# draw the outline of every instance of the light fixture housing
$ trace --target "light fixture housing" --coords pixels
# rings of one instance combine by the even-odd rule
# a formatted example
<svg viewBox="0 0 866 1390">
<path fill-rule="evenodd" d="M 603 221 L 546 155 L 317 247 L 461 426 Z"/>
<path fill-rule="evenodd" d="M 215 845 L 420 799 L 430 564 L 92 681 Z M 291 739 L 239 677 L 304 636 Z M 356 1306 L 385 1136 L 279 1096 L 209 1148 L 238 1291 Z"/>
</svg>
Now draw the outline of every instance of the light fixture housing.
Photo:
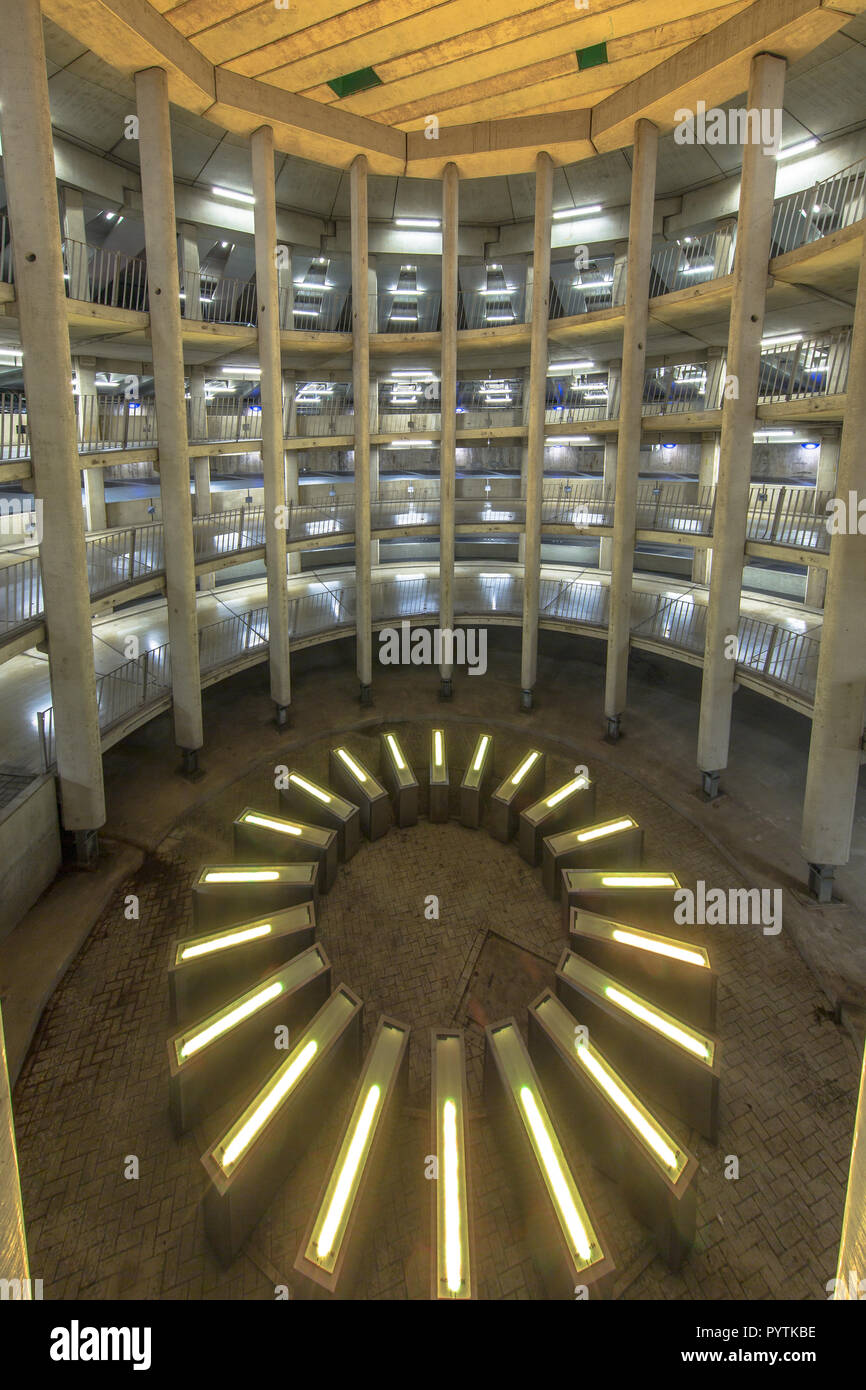
<svg viewBox="0 0 866 1390">
<path fill-rule="evenodd" d="M 565 783 L 540 798 L 521 812 L 519 820 L 519 847 L 521 855 L 529 864 L 536 865 L 542 860 L 542 843 L 545 836 L 565 827 L 576 828 L 591 822 L 595 814 L 596 784 L 586 775 L 577 772 Z"/>
<path fill-rule="evenodd" d="M 572 907 L 624 919 L 646 928 L 670 931 L 674 927 L 675 893 L 682 887 L 675 874 L 644 869 L 608 871 L 566 868 L 561 871 L 561 897 L 563 935 L 568 933 L 569 912 Z"/>
<path fill-rule="evenodd" d="M 531 749 L 521 757 L 510 773 L 500 784 L 492 795 L 490 805 L 491 814 L 490 833 L 506 844 L 517 832 L 520 813 L 535 801 L 544 788 L 546 773 L 546 754 L 539 749 Z"/>
<path fill-rule="evenodd" d="M 281 812 L 337 831 L 338 862 L 346 862 L 352 858 L 360 844 L 360 812 L 357 804 L 339 795 L 330 787 L 320 784 L 294 768 L 288 768 L 279 790 L 279 800 Z"/>
<path fill-rule="evenodd" d="M 193 922 L 198 928 L 211 930 L 234 923 L 257 908 L 259 914 L 276 911 L 310 900 L 316 903 L 319 863 L 303 861 L 291 863 L 284 862 L 241 864 L 237 863 L 217 864 L 201 867 L 192 885 Z"/>
<path fill-rule="evenodd" d="M 542 880 L 545 891 L 554 900 L 559 899 L 562 883 L 561 872 L 567 868 L 597 868 L 601 862 L 608 868 L 629 868 L 639 866 L 642 857 L 643 833 L 634 818 L 626 815 L 600 822 L 588 822 L 544 836 L 541 848 Z"/>
<path fill-rule="evenodd" d="M 461 824 L 470 828 L 476 828 L 480 826 L 485 794 L 493 777 L 494 759 L 494 737 L 488 733 L 481 733 L 476 742 L 461 782 L 460 793 L 460 818 Z"/>
<path fill-rule="evenodd" d="M 338 847 L 336 830 L 268 813 L 246 806 L 233 821 L 234 850 L 236 857 L 244 861 L 254 861 L 259 858 L 265 861 L 316 861 L 319 866 L 317 888 L 320 893 L 327 893 L 335 881 L 338 865 Z"/>
<path fill-rule="evenodd" d="M 419 811 L 419 784 L 400 741 L 394 731 L 380 734 L 380 754 L 381 778 L 389 793 L 396 824 L 402 827 L 410 826 L 417 823 Z"/>
<path fill-rule="evenodd" d="M 474 1261 L 468 1169 L 468 1102 L 466 1081 L 464 1036 L 462 1030 L 434 1030 L 431 1036 L 431 1116 L 430 1153 L 437 1160 L 436 1180 L 431 1183 L 432 1231 L 431 1291 L 433 1300 L 464 1301 L 475 1298 Z"/>
<path fill-rule="evenodd" d="M 366 766 L 344 746 L 338 746 L 329 752 L 329 783 L 359 806 L 361 831 L 370 841 L 379 838 L 387 832 L 391 822 L 391 809 L 387 790 Z"/>
</svg>

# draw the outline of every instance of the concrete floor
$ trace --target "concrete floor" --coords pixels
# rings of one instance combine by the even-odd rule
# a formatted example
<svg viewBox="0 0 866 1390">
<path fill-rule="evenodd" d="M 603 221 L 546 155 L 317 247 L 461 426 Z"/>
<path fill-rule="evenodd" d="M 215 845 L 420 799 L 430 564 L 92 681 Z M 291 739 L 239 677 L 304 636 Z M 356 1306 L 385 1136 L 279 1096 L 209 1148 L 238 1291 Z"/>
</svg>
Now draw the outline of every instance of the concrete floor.
<svg viewBox="0 0 866 1390">
<path fill-rule="evenodd" d="M 582 761 L 599 781 L 599 810 L 634 813 L 647 831 L 647 863 L 672 867 L 684 883 L 784 887 L 784 931 L 775 939 L 748 927 L 706 928 L 708 950 L 721 978 L 722 1126 L 718 1148 L 663 1117 L 700 1158 L 697 1248 L 679 1275 L 670 1275 L 624 1207 L 618 1190 L 587 1164 L 575 1135 L 564 1133 L 579 1181 L 617 1260 L 616 1295 L 627 1298 L 824 1298 L 838 1242 L 858 1079 L 858 1051 L 833 1007 L 866 998 L 864 824 L 858 817 L 855 855 L 839 881 L 848 905 L 819 910 L 802 900 L 797 838 L 809 721 L 740 690 L 727 795 L 711 806 L 694 795 L 698 673 L 676 663 L 635 657 L 627 736 L 614 746 L 599 738 L 603 669 L 599 644 L 543 635 L 536 710 L 516 714 L 517 633 L 491 633 L 488 676 L 459 678 L 451 705 L 438 703 L 436 673 L 396 667 L 376 669 L 374 709 L 359 711 L 350 640 L 298 654 L 291 730 L 280 734 L 272 727 L 262 667 L 206 692 L 205 778 L 193 785 L 177 777 L 166 717 L 138 731 L 106 756 L 112 850 L 134 851 L 141 864 L 115 885 L 97 924 L 49 1005 L 14 1092 L 32 1275 L 45 1279 L 45 1297 L 273 1297 L 275 1283 L 292 1283 L 291 1265 L 340 1122 L 339 1112 L 325 1118 L 318 1141 L 285 1184 L 235 1264 L 223 1272 L 207 1247 L 198 1206 L 205 1182 L 199 1159 L 226 1112 L 177 1142 L 167 1122 L 165 966 L 169 940 L 184 930 L 193 868 L 228 851 L 230 820 L 245 803 L 273 806 L 273 766 L 289 759 L 324 779 L 328 746 L 338 734 L 373 760 L 371 736 L 384 720 L 399 723 L 411 758 L 419 756 L 432 720 L 447 722 L 450 749 L 471 744 L 482 718 L 498 738 L 497 765 L 541 738 L 555 760 L 548 784 Z M 510 1181 L 480 1108 L 479 1069 L 483 1023 L 513 1011 L 524 1024 L 524 1006 L 548 981 L 562 945 L 557 909 L 540 892 L 539 873 L 484 833 L 422 823 L 362 848 L 323 903 L 320 935 L 335 972 L 365 998 L 367 1035 L 384 1009 L 412 1024 L 412 1109 L 400 1127 L 377 1239 L 363 1268 L 363 1287 L 374 1298 L 427 1297 L 426 1029 L 454 1022 L 467 1028 L 480 1292 L 490 1298 L 541 1298 Z M 26 922 L 3 944 L 0 984 L 14 1008 L 16 963 L 27 955 Z M 142 1159 L 139 1183 L 123 1181 L 123 1159 L 132 1152 Z M 441 923 L 424 922 L 423 897 L 441 895 Z M 141 899 L 141 920 L 126 921 L 122 903 L 129 892 Z M 740 1179 L 725 1181 L 724 1158 L 740 1157 Z M 63 922 L 58 922 L 46 952 L 62 952 Z"/>
</svg>

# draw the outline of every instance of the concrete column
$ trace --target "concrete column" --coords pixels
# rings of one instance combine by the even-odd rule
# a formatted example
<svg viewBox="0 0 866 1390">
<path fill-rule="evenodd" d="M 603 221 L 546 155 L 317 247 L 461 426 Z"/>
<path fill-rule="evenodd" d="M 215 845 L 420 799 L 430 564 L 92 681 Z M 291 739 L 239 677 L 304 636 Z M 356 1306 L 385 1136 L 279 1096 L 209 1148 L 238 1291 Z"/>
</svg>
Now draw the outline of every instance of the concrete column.
<svg viewBox="0 0 866 1390">
<path fill-rule="evenodd" d="M 371 486 L 370 467 L 369 390 L 370 384 L 369 349 L 370 307 L 368 265 L 368 163 L 365 155 L 357 155 L 351 166 L 350 183 L 352 282 L 355 511 L 356 626 L 356 665 L 362 705 L 371 702 L 372 678 L 371 518 L 370 513 Z"/>
<path fill-rule="evenodd" d="M 819 526 L 824 524 L 823 508 L 820 503 L 820 494 L 836 493 L 836 481 L 840 450 L 840 435 L 837 429 L 822 431 L 818 461 L 816 481 L 816 513 Z M 805 595 L 805 604 L 809 607 L 820 608 L 824 607 L 827 581 L 827 569 L 819 567 L 808 567 Z"/>
<path fill-rule="evenodd" d="M 720 771 L 727 766 L 736 662 L 727 655 L 728 639 L 738 631 L 754 426 L 756 414 L 776 166 L 773 154 L 757 142 L 744 145 L 727 361 L 728 376 L 737 379 L 737 395 L 723 401 L 718 485 L 715 510 L 712 570 L 706 633 L 698 744 L 698 761 L 706 794 L 716 795 Z M 784 96 L 785 59 L 760 53 L 751 62 L 748 109 L 781 110 Z"/>
<path fill-rule="evenodd" d="M 439 624 L 444 631 L 454 629 L 456 452 L 457 332 L 457 299 L 459 220 L 459 178 L 457 165 L 452 162 L 445 167 L 443 175 L 442 232 L 442 306 L 440 403 L 441 407 L 440 486 L 440 609 Z M 452 665 L 444 661 L 440 666 L 440 694 L 447 699 L 452 693 Z"/>
<path fill-rule="evenodd" d="M 716 229 L 716 240 L 714 250 L 714 278 L 721 278 L 730 273 L 733 261 L 734 245 L 738 223 L 734 219 L 722 222 Z"/>
<path fill-rule="evenodd" d="M 611 306 L 625 304 L 628 266 L 628 247 L 624 245 L 615 248 L 611 300 Z"/>
<path fill-rule="evenodd" d="M 618 738 L 621 715 L 626 705 L 633 572 L 636 526 L 636 506 L 641 441 L 643 385 L 644 381 L 658 130 L 651 122 L 641 119 L 636 123 L 632 171 L 627 280 L 624 319 L 623 347 L 614 514 L 614 535 L 611 548 L 611 573 L 605 697 L 605 713 L 609 737 Z"/>
<path fill-rule="evenodd" d="M 370 451 L 371 527 L 372 525 L 372 506 L 379 500 L 380 492 L 379 480 L 380 462 L 380 447 L 371 443 Z M 369 394 L 369 428 L 371 436 L 379 432 L 379 385 L 378 376 L 371 376 Z M 380 543 L 378 539 L 371 538 L 371 567 L 378 566 L 380 555 Z"/>
<path fill-rule="evenodd" d="M 181 223 L 178 227 L 178 254 L 180 289 L 184 296 L 181 301 L 183 316 L 188 319 L 201 319 L 201 294 L 200 261 L 197 233 L 197 229 L 193 224 Z"/>
<path fill-rule="evenodd" d="M 76 423 L 70 386 L 72 367 L 66 321 L 66 305 L 41 10 L 38 0 L 0 0 L 0 98 L 5 178 L 12 232 L 16 293 L 23 349 L 34 493 L 43 506 L 43 534 L 40 554 L 58 775 L 64 828 L 75 833 L 80 858 L 88 858 L 95 844 L 91 833 L 104 823 L 105 813 Z"/>
<path fill-rule="evenodd" d="M 98 417 L 98 399 L 94 367 L 83 365 L 81 359 L 74 359 L 74 367 L 79 399 L 79 439 L 94 438 Z M 84 487 L 85 524 L 87 532 L 104 530 L 108 527 L 105 498 L 104 471 L 100 468 L 84 468 L 82 472 Z"/>
<path fill-rule="evenodd" d="M 828 867 L 848 862 L 861 761 L 866 687 L 866 544 L 849 507 L 848 530 L 831 536 L 824 621 L 821 639 L 803 815 L 802 852 L 810 866 L 810 886 L 821 902 L 829 900 L 832 875 Z M 858 290 L 853 325 L 847 401 L 840 448 L 836 494 L 846 500 L 866 495 L 866 458 L 862 449 L 866 432 L 866 242 L 860 257 Z"/>
<path fill-rule="evenodd" d="M 69 296 L 74 299 L 88 301 L 90 297 L 88 267 L 88 258 L 86 244 L 86 222 L 83 205 L 83 196 L 80 190 L 69 188 L 63 190 L 64 234 L 67 240 L 66 257 L 66 268 L 69 275 L 68 288 Z"/>
<path fill-rule="evenodd" d="M 280 242 L 277 247 L 277 269 L 279 300 L 279 325 L 281 330 L 291 330 L 294 326 L 294 317 L 293 313 L 294 299 L 293 264 L 292 248 L 285 243 Z"/>
<path fill-rule="evenodd" d="M 282 374 L 283 404 L 283 421 L 284 439 L 294 439 L 297 435 L 297 407 L 296 403 L 297 373 L 293 370 L 284 370 Z M 286 500 L 290 507 L 297 507 L 300 501 L 299 484 L 299 454 L 297 450 L 284 449 L 284 470 L 286 494 Z M 287 570 L 289 575 L 301 573 L 301 553 L 297 551 L 289 551 L 287 555 Z"/>
<path fill-rule="evenodd" d="M 521 673 L 521 708 L 530 710 L 537 669 L 538 622 L 540 581 L 541 526 L 544 459 L 552 209 L 553 159 L 543 150 L 536 156 L 533 264 L 534 283 L 531 322 L 529 403 L 527 437 L 527 471 Z"/>
<path fill-rule="evenodd" d="M 207 436 L 207 419 L 205 385 L 205 366 L 195 365 L 189 368 L 189 382 L 191 433 L 196 440 Z M 195 456 L 192 462 L 194 483 L 193 508 L 195 517 L 209 515 L 211 511 L 211 479 L 210 458 L 206 456 Z M 197 576 L 198 591 L 211 591 L 215 589 L 215 573 L 211 572 Z"/>
<path fill-rule="evenodd" d="M 604 436 L 603 451 L 603 483 L 606 496 L 615 496 L 618 449 L 618 442 L 615 433 Z M 621 359 L 615 359 L 608 363 L 608 389 L 607 418 L 616 418 L 619 410 L 621 389 L 622 363 Z M 599 546 L 599 568 L 610 571 L 612 561 L 612 538 L 602 537 Z"/>
<path fill-rule="evenodd" d="M 255 200 L 255 252 L 258 313 L 257 323 L 262 419 L 262 460 L 264 491 L 264 521 L 269 623 L 269 665 L 271 697 L 276 707 L 278 726 L 285 723 L 291 698 L 286 535 L 285 521 L 286 491 L 283 437 L 279 296 L 276 257 L 276 219 L 273 129 L 263 125 L 251 135 L 252 177 Z"/>
<path fill-rule="evenodd" d="M 532 322 L 532 311 L 534 276 L 534 268 L 531 262 L 526 265 L 525 282 L 524 321 L 528 323 Z"/>
<path fill-rule="evenodd" d="M 528 446 L 527 439 L 522 439 L 520 446 L 520 494 L 522 499 L 526 500 L 528 479 Z M 521 373 L 523 380 L 523 422 L 528 425 L 528 415 L 530 384 L 530 372 L 528 368 L 524 368 Z M 524 529 L 518 536 L 518 563 L 525 566 L 526 546 L 526 534 Z"/>
<path fill-rule="evenodd" d="M 698 486 L 702 493 L 705 488 L 717 486 L 720 449 L 720 436 L 715 432 L 704 432 L 701 436 L 701 449 Z M 705 585 L 709 582 L 712 568 L 712 548 L 696 548 L 693 553 L 692 572 L 692 581 Z"/>
<path fill-rule="evenodd" d="M 173 186 L 173 172 L 166 73 L 157 67 L 135 73 L 136 96 L 138 111 L 143 213 L 147 251 L 154 380 L 159 446 L 159 466 L 164 535 L 168 622 L 171 651 L 174 736 L 184 755 L 184 770 L 192 774 L 197 768 L 197 751 L 203 743 L 202 717 L 188 449 Z"/>
</svg>

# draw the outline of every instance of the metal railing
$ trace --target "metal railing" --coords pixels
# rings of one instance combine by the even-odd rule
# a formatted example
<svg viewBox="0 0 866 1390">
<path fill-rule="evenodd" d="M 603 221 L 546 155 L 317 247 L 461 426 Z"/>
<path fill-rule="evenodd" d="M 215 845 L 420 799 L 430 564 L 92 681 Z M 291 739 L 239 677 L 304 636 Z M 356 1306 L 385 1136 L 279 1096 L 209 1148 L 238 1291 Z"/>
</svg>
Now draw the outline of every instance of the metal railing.
<svg viewBox="0 0 866 1390">
<path fill-rule="evenodd" d="M 11 231 L 7 214 L 0 214 L 0 282 L 7 283 L 14 283 L 14 271 L 11 241 Z"/>
<path fill-rule="evenodd" d="M 145 259 L 78 242 L 66 237 L 62 242 L 65 287 L 68 298 L 129 310 L 144 312 L 149 310 L 147 267 Z"/>
<path fill-rule="evenodd" d="M 738 631 L 737 669 L 808 702 L 813 698 L 821 643 L 815 636 L 748 616 L 741 616 Z M 132 725 L 168 706 L 171 695 L 171 648 L 167 642 L 97 678 L 99 725 L 103 738 L 122 725 Z M 631 628 L 633 637 L 700 656 L 704 649 L 707 609 L 692 599 L 638 592 L 633 595 Z M 200 667 L 203 677 L 266 658 L 269 632 L 267 608 L 261 607 L 207 626 L 199 630 Z M 542 578 L 539 595 L 540 622 L 605 631 L 608 621 L 609 589 L 598 580 Z M 351 630 L 355 623 L 355 585 L 344 581 L 289 601 L 289 631 L 292 642 Z M 455 587 L 455 616 L 490 621 L 522 615 L 523 579 L 505 574 L 460 576 Z M 372 622 L 377 625 L 404 620 L 435 620 L 439 611 L 439 585 L 436 577 L 420 576 L 401 580 L 390 578 L 372 585 Z M 52 768 L 56 756 L 52 708 L 38 712 L 38 722 L 44 769 Z"/>
<path fill-rule="evenodd" d="M 832 332 L 803 340 L 780 341 L 762 348 L 760 372 L 759 402 L 781 402 L 819 396 L 840 394 L 846 392 L 852 329 L 848 325 Z"/>
<path fill-rule="evenodd" d="M 392 291 L 381 291 L 375 296 L 370 296 L 370 332 L 391 333 L 438 332 L 441 327 L 441 295 L 419 291 L 414 293 L 407 290 L 398 292 Z"/>
<path fill-rule="evenodd" d="M 501 327 L 526 321 L 527 312 L 527 299 L 525 287 L 521 287 L 494 293 L 458 290 L 457 315 L 458 330 L 478 329 L 488 327 Z"/>
<path fill-rule="evenodd" d="M 684 238 L 656 249 L 651 256 L 649 295 L 652 299 L 727 275 L 732 268 L 735 242 L 734 232 L 725 230 Z"/>
<path fill-rule="evenodd" d="M 704 364 L 651 368 L 645 371 L 642 402 L 642 415 L 647 416 L 687 413 L 711 408 L 708 381 L 708 372 Z"/>
<path fill-rule="evenodd" d="M 817 240 L 837 230 L 852 225 L 866 216 L 866 158 L 862 158 L 836 174 L 801 191 L 775 201 L 771 237 L 771 258 Z"/>
<path fill-rule="evenodd" d="M 255 278 L 246 281 L 210 273 L 205 270 L 191 269 L 180 273 L 180 313 L 185 319 L 206 322 L 253 326 L 257 323 L 257 306 Z"/>
<path fill-rule="evenodd" d="M 807 487 L 773 487 L 753 484 L 750 490 L 749 507 L 747 521 L 747 540 L 760 543 L 793 546 L 825 553 L 829 551 L 830 534 L 827 528 L 827 507 L 834 493 Z"/>
<path fill-rule="evenodd" d="M 552 279 L 550 283 L 549 316 L 550 320 L 576 316 L 607 308 L 622 301 L 624 296 L 624 281 L 618 281 L 614 269 L 614 257 L 599 257 L 590 268 L 577 270 L 567 278 Z"/>
</svg>

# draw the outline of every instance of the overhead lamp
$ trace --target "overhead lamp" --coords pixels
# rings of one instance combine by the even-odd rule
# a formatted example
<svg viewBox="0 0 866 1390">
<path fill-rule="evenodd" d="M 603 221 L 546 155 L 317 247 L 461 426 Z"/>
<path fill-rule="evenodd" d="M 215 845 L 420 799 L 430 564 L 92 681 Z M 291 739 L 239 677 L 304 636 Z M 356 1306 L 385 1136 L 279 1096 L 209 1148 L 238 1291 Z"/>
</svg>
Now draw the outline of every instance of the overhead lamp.
<svg viewBox="0 0 866 1390">
<path fill-rule="evenodd" d="M 580 444 L 592 442 L 592 437 L 588 436 L 558 436 L 549 438 L 546 442 L 548 447 L 560 444 Z"/>
<path fill-rule="evenodd" d="M 579 207 L 560 209 L 553 212 L 552 217 L 554 221 L 558 222 L 570 220 L 596 214 L 602 211 L 602 205 L 598 204 L 592 204 Z"/>
<path fill-rule="evenodd" d="M 564 375 L 568 375 L 575 371 L 589 369 L 595 367 L 595 362 L 588 360 L 556 362 L 549 365 L 547 371 L 547 375 L 551 376 Z"/>
<path fill-rule="evenodd" d="M 783 334 L 762 338 L 760 346 L 762 348 L 780 345 L 784 345 L 801 342 L 804 336 L 801 332 L 792 332 L 794 333 Z"/>
<path fill-rule="evenodd" d="M 424 230 L 435 230 L 441 228 L 441 221 L 438 219 L 430 219 L 406 217 L 398 217 L 394 219 L 396 227 L 409 228 Z"/>
<path fill-rule="evenodd" d="M 604 278 L 599 280 L 584 282 L 577 280 L 573 282 L 573 287 L 584 290 L 597 289 L 608 289 L 612 288 L 612 278 Z"/>
<path fill-rule="evenodd" d="M 398 378 L 405 378 L 438 380 L 433 371 L 427 370 L 409 370 L 401 369 L 392 371 L 391 376 Z"/>
<path fill-rule="evenodd" d="M 810 138 L 780 150 L 776 154 L 777 161 L 781 161 L 807 152 L 817 147 L 819 142 L 817 138 Z"/>
<path fill-rule="evenodd" d="M 230 201 L 234 201 L 250 205 L 255 205 L 255 196 L 236 190 L 229 189 L 221 186 L 211 186 L 211 191 L 213 195 Z"/>
<path fill-rule="evenodd" d="M 221 375 L 226 377 L 235 376 L 245 378 L 261 375 L 261 368 L 257 366 L 250 366 L 241 364 L 239 365 L 224 366 L 220 368 Z"/>
</svg>

